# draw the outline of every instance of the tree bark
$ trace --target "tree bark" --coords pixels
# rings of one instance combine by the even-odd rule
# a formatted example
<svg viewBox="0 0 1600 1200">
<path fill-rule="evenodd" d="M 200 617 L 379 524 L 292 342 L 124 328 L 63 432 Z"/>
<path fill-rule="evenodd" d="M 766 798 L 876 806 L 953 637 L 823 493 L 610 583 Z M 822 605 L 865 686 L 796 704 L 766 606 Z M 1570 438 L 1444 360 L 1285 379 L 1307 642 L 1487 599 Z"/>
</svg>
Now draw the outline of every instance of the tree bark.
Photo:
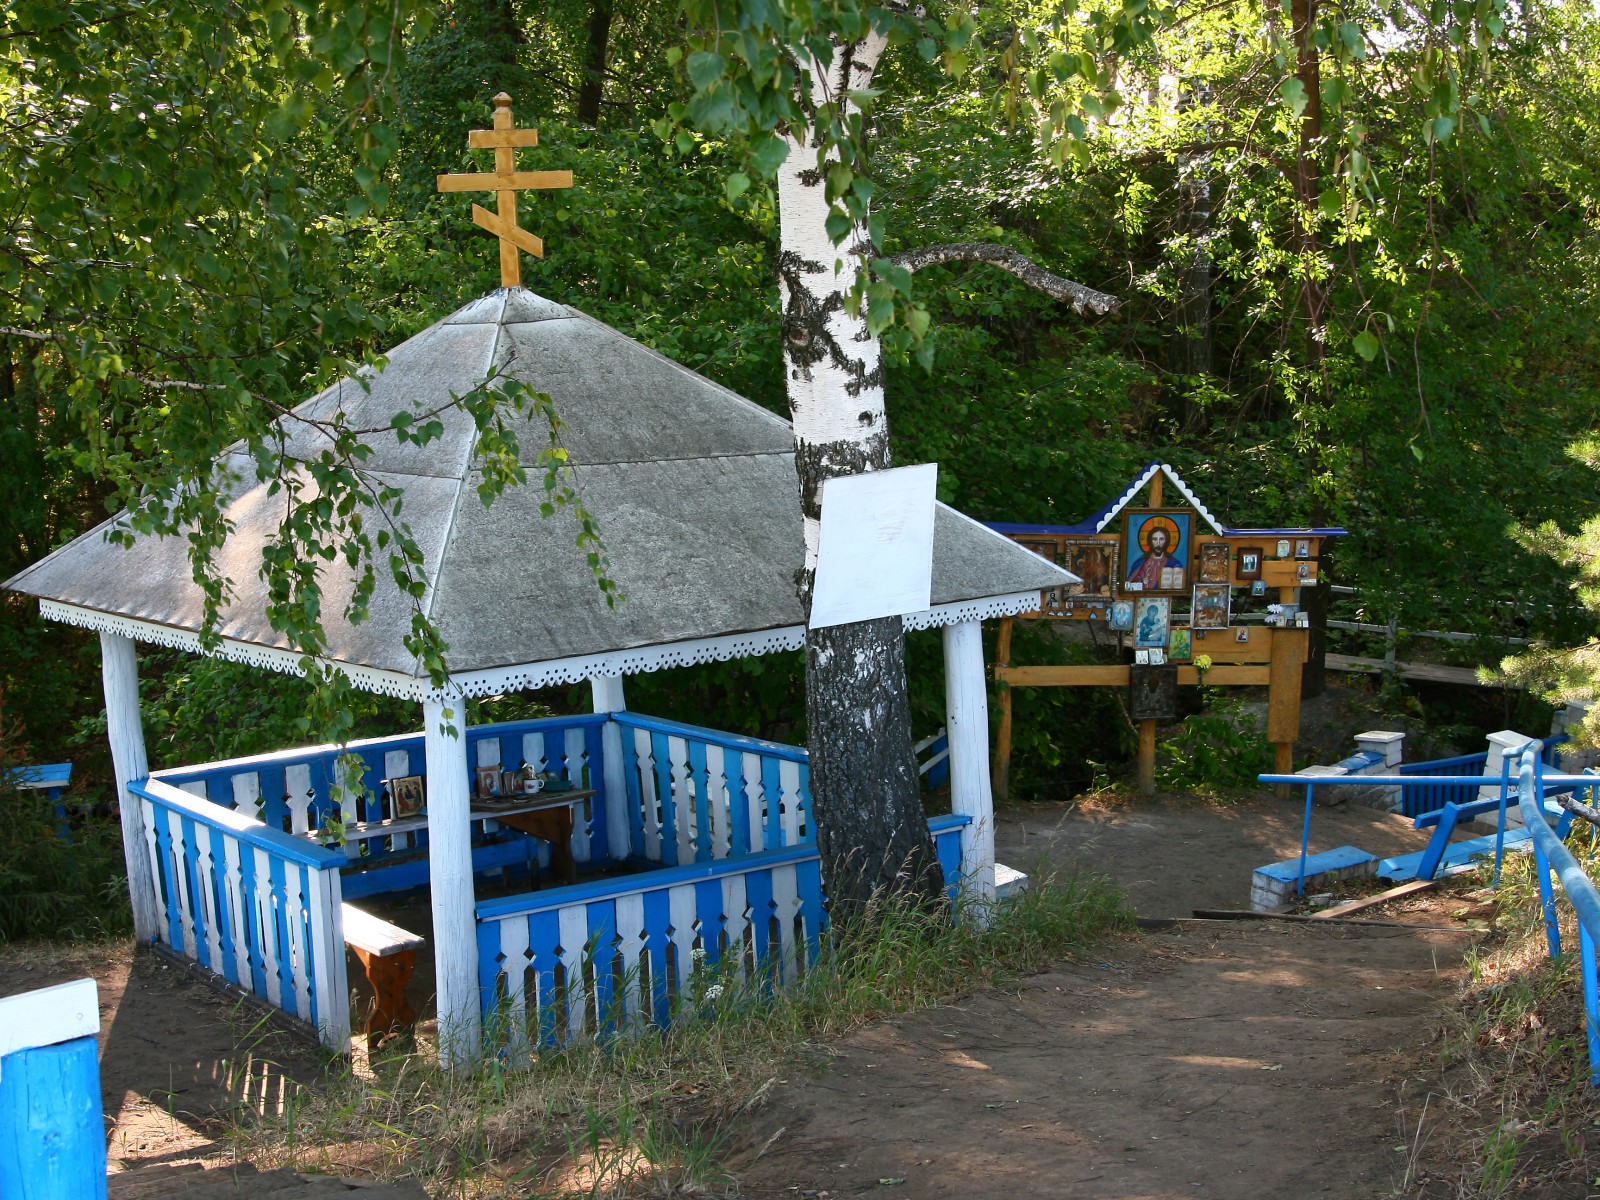
<svg viewBox="0 0 1600 1200">
<path fill-rule="evenodd" d="M 942 875 L 921 808 L 905 676 L 902 622 L 897 617 L 807 632 L 807 700 L 812 800 L 831 920 L 843 924 L 859 916 L 876 893 L 911 893 L 933 903 L 942 895 Z M 781 248 L 779 262 L 787 391 L 794 425 L 797 479 L 804 522 L 805 560 L 795 584 L 808 615 L 820 536 L 820 490 L 825 479 L 883 469 L 892 466 L 879 347 L 863 315 L 851 317 L 844 303 L 861 255 L 871 253 L 867 231 L 859 227 L 837 248 L 826 233 L 828 202 L 814 151 L 790 133 L 788 158 L 778 172 Z M 812 104 L 819 105 L 868 85 L 885 41 L 877 36 L 837 49 L 827 70 L 813 63 Z"/>
<path fill-rule="evenodd" d="M 1179 267 L 1179 302 L 1174 316 L 1176 328 L 1168 342 L 1168 366 L 1173 373 L 1190 376 L 1213 374 L 1213 346 L 1211 324 L 1212 282 L 1208 240 L 1211 228 L 1210 153 L 1206 150 L 1178 155 L 1178 228 L 1189 241 L 1187 259 Z M 1187 85 L 1181 82 L 1180 107 L 1188 107 L 1193 93 Z M 1209 98 L 1202 92 L 1201 103 Z M 1199 414 L 1189 412 L 1191 420 Z"/>
<path fill-rule="evenodd" d="M 1316 41 L 1317 0 L 1291 0 L 1290 13 L 1296 56 L 1296 73 L 1307 102 L 1301 118 L 1293 181 L 1297 206 L 1297 249 L 1303 265 L 1300 300 L 1304 319 L 1306 377 L 1301 424 L 1308 424 L 1306 478 L 1314 480 L 1322 470 L 1317 424 L 1332 405 L 1326 348 L 1326 290 L 1315 265 L 1321 251 L 1316 225 L 1320 205 L 1323 127 L 1321 110 L 1320 59 Z M 1325 686 L 1327 612 L 1331 596 L 1325 562 L 1317 585 L 1301 593 L 1313 629 L 1302 679 L 1304 697 L 1319 695 Z M 1327 525 L 1330 518 L 1317 488 L 1310 519 L 1314 525 Z"/>
<path fill-rule="evenodd" d="M 983 262 L 1007 271 L 1032 287 L 1070 305 L 1081 314 L 1106 314 L 1119 308 L 1122 301 L 1116 296 L 1099 292 L 1086 286 L 1048 271 L 1012 248 L 992 243 L 950 243 L 926 247 L 892 256 L 890 262 L 914 272 L 925 267 L 953 262 Z"/>
<path fill-rule="evenodd" d="M 613 0 L 595 0 L 590 10 L 587 47 L 582 79 L 577 100 L 577 115 L 579 120 L 591 126 L 599 126 L 609 43 L 609 33 L 613 18 Z"/>
</svg>

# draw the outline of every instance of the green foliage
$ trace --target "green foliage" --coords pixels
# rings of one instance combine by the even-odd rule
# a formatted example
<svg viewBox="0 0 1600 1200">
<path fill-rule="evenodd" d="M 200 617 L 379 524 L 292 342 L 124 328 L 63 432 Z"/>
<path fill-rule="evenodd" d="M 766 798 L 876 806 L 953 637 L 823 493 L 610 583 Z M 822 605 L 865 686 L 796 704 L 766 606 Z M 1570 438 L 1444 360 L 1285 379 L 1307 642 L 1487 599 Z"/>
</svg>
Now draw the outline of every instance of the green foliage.
<svg viewBox="0 0 1600 1200">
<path fill-rule="evenodd" d="M 69 791 L 63 798 L 69 812 L 69 834 L 62 837 L 53 805 L 45 789 L 18 789 L 8 784 L 9 770 L 27 763 L 23 747 L 9 728 L 0 724 L 0 946 L 11 940 L 90 938 L 125 932 L 131 927 L 119 827 L 115 818 L 102 815 L 83 803 L 80 791 Z"/>
<path fill-rule="evenodd" d="M 1208 698 L 1206 710 L 1185 717 L 1172 739 L 1159 743 L 1156 771 L 1157 784 L 1166 791 L 1197 790 L 1224 787 L 1246 787 L 1254 784 L 1258 775 L 1272 771 L 1274 760 L 1273 748 L 1238 700 L 1214 696 Z"/>
</svg>

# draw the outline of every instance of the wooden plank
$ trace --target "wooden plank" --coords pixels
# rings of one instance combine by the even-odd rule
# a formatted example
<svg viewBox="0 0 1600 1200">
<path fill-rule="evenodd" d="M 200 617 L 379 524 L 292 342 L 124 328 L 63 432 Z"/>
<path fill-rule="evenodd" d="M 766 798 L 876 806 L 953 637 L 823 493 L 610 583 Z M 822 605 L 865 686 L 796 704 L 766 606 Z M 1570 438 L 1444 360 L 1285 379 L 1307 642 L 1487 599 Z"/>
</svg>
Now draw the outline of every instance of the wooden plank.
<svg viewBox="0 0 1600 1200">
<path fill-rule="evenodd" d="M 995 667 L 995 677 L 1013 687 L 1070 686 L 1127 686 L 1129 669 L 1126 665 L 1104 664 L 1021 667 Z M 1224 663 L 1206 672 L 1205 683 L 1220 686 L 1265 685 L 1270 682 L 1270 667 L 1265 664 L 1232 664 Z M 1200 682 L 1199 673 L 1192 665 L 1179 665 L 1179 685 L 1194 685 Z"/>
<path fill-rule="evenodd" d="M 1312 914 L 1312 919 L 1321 920 L 1335 920 L 1366 909 L 1438 886 L 1438 880 L 1414 880 L 1374 895 L 1361 898 Z"/>
<path fill-rule="evenodd" d="M 1223 664 L 1214 667 L 1206 672 L 1204 681 L 1207 686 L 1259 686 L 1268 684 L 1270 679 L 1270 667 L 1265 664 Z M 1201 681 L 1199 671 L 1192 666 L 1180 665 L 1178 675 L 1179 685 L 1198 685 Z"/>
<path fill-rule="evenodd" d="M 468 133 L 469 149 L 492 149 L 504 147 L 533 148 L 538 146 L 538 135 L 536 129 L 511 129 L 473 130 Z"/>
<path fill-rule="evenodd" d="M 1270 663 L 1274 630 L 1268 626 L 1251 625 L 1219 630 L 1193 630 L 1192 651 L 1195 655 L 1206 654 L 1216 663 Z M 1248 628 L 1249 641 L 1241 643 L 1237 640 L 1236 629 Z"/>
<path fill-rule="evenodd" d="M 1300 584 L 1297 575 L 1297 559 L 1266 559 L 1261 563 L 1262 571 L 1261 577 L 1269 587 L 1296 587 Z"/>
<path fill-rule="evenodd" d="M 1298 740 L 1300 722 L 1301 668 L 1307 657 L 1309 629 L 1283 628 L 1274 631 L 1270 669 L 1267 732 L 1268 740 L 1277 743 L 1292 743 Z"/>
<path fill-rule="evenodd" d="M 1128 682 L 1128 667 L 1124 665 L 1106 665 L 1039 666 L 1031 667 L 996 667 L 995 674 L 997 679 L 1014 686 L 1125 686 Z"/>
<path fill-rule="evenodd" d="M 1381 659 L 1343 655 L 1327 654 L 1326 661 L 1327 669 L 1362 674 L 1378 674 L 1393 668 L 1404 678 L 1413 681 L 1478 687 L 1501 688 L 1501 684 L 1480 682 L 1475 668 L 1449 666 L 1434 664 L 1399 662 L 1391 664 Z"/>
<path fill-rule="evenodd" d="M 436 181 L 439 192 L 494 191 L 571 188 L 574 182 L 573 172 L 569 170 L 546 170 L 542 171 L 502 171 L 437 175 Z"/>
</svg>

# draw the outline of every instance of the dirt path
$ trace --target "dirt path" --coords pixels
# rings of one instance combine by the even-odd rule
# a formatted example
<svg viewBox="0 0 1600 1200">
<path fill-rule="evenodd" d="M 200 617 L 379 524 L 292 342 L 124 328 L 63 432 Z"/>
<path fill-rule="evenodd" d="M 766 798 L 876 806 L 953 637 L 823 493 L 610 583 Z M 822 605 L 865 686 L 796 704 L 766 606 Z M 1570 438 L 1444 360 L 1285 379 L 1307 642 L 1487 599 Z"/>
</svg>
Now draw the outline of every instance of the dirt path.
<svg viewBox="0 0 1600 1200">
<path fill-rule="evenodd" d="M 988 991 L 957 1007 L 925 1011 L 877 1024 L 837 1048 L 836 1062 L 815 1077 L 780 1084 L 746 1143 L 746 1160 L 771 1138 L 770 1147 L 739 1174 L 747 1197 L 891 1195 L 925 1198 L 1007 1197 L 1230 1198 L 1255 1196 L 1369 1198 L 1387 1195 L 1405 1167 L 1408 1138 L 1395 1117 L 1394 1051 L 1427 1039 L 1435 1008 L 1448 994 L 1463 937 L 1458 935 L 1221 922 L 1153 934 L 1107 951 L 1104 957 L 1025 979 L 1014 994 Z"/>
<path fill-rule="evenodd" d="M 741 1185 L 749 1198 L 874 1195 L 915 1197 L 1115 1197 L 1121 1200 L 1281 1197 L 1375 1198 L 1389 1195 L 1406 1171 L 1410 1139 L 1394 1114 L 1403 1063 L 1430 1037 L 1438 1006 L 1450 996 L 1468 936 L 1423 931 L 1311 927 L 1272 922 L 1193 922 L 1109 947 L 1093 959 L 1022 980 L 1014 993 L 986 991 L 957 1007 L 922 1012 L 876 1024 L 837 1048 L 831 1065 L 776 1085 L 758 1119 L 738 1136 Z M 1141 915 L 1187 917 L 1195 908 L 1248 908 L 1250 871 L 1299 853 L 1302 805 L 1266 797 L 1220 807 L 1173 797 L 1106 807 L 1041 805 L 1004 810 L 996 823 L 999 858 L 1026 871 L 1049 865 L 1101 872 L 1126 889 Z M 1315 809 L 1311 851 L 1349 843 L 1383 856 L 1418 848 L 1425 839 L 1408 821 L 1361 808 Z M 1445 905 L 1418 900 L 1405 920 L 1448 923 Z"/>
</svg>

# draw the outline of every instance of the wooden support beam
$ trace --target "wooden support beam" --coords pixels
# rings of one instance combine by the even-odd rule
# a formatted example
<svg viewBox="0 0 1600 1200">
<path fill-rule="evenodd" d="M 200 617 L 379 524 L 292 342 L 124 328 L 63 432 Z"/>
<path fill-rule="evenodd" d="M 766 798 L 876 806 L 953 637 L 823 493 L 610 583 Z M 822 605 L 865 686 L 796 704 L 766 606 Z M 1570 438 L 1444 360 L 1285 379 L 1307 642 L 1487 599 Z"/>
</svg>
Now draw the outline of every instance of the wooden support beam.
<svg viewBox="0 0 1600 1200">
<path fill-rule="evenodd" d="M 961 834 L 962 889 L 978 902 L 980 912 L 995 896 L 995 830 L 989 764 L 987 690 L 984 667 L 981 624 L 975 619 L 947 624 L 943 630 L 946 712 L 952 813 L 972 818 Z"/>
<path fill-rule="evenodd" d="M 1137 785 L 1139 793 L 1144 796 L 1154 795 L 1155 787 L 1155 763 L 1157 722 L 1153 720 L 1141 720 L 1138 725 Z"/>
<path fill-rule="evenodd" d="M 524 148 L 536 148 L 539 142 L 536 129 L 497 129 L 469 131 L 468 138 L 469 149 L 495 149 L 503 147 Z"/>
<path fill-rule="evenodd" d="M 1014 618 L 1008 617 L 1001 620 L 998 632 L 995 676 L 999 684 L 1000 719 L 997 734 L 991 778 L 992 796 L 1002 803 L 1009 798 L 1010 761 L 1012 744 L 1013 702 L 1010 684 L 1002 673 L 1010 667 L 1011 645 L 1014 623 Z"/>
<path fill-rule="evenodd" d="M 995 666 L 995 678 L 1013 687 L 1076 686 L 1127 686 L 1129 679 L 1129 666 L 1112 664 L 1012 667 Z M 1270 682 L 1270 666 L 1266 664 L 1223 664 L 1214 666 L 1204 674 L 1207 686 L 1232 686 L 1265 685 Z M 1177 668 L 1179 685 L 1198 685 L 1201 681 L 1199 671 L 1192 666 L 1181 665 Z"/>
<path fill-rule="evenodd" d="M 487 190 L 571 188 L 574 183 L 573 171 L 518 171 L 459 174 L 443 174 L 436 177 L 437 190 L 441 192 L 453 192 Z"/>
<path fill-rule="evenodd" d="M 1284 628 L 1275 631 L 1272 643 L 1272 660 L 1270 666 L 1267 737 L 1275 746 L 1275 773 L 1290 774 L 1293 770 L 1293 744 L 1299 739 L 1302 669 L 1308 649 L 1308 629 Z M 1278 785 L 1279 798 L 1289 798 L 1288 785 Z"/>
</svg>

